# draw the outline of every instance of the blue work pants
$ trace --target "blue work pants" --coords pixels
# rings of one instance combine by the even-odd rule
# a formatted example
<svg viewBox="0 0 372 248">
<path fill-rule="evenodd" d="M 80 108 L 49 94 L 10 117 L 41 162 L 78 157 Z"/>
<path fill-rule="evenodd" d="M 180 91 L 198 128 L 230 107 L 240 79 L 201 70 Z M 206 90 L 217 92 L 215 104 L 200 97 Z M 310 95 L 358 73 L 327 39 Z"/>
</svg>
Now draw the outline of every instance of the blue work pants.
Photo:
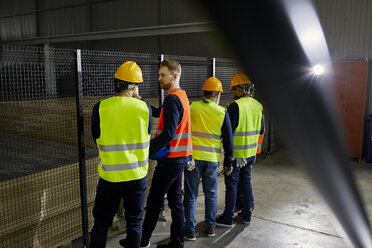
<svg viewBox="0 0 372 248">
<path fill-rule="evenodd" d="M 215 219 L 217 211 L 217 189 L 218 167 L 219 163 L 217 162 L 204 161 L 200 160 L 195 160 L 195 169 L 191 171 L 185 170 L 184 183 L 184 192 L 185 190 L 184 198 L 185 220 L 185 232 L 191 232 L 195 231 L 196 226 L 195 213 L 196 202 L 198 194 L 199 188 L 200 178 L 202 181 L 203 189 L 205 200 L 205 221 L 204 228 L 206 229 L 215 227 Z"/>
<path fill-rule="evenodd" d="M 223 214 L 226 221 L 233 224 L 233 219 L 235 206 L 237 198 L 237 193 L 238 181 L 241 187 L 240 188 L 243 194 L 243 200 L 242 213 L 243 217 L 246 221 L 250 221 L 252 212 L 253 200 L 253 192 L 251 178 L 251 172 L 252 166 L 256 159 L 249 159 L 246 165 L 240 168 L 236 167 L 236 160 L 233 161 L 233 172 L 229 176 L 225 175 L 225 184 L 226 188 L 225 203 L 225 210 Z"/>
</svg>

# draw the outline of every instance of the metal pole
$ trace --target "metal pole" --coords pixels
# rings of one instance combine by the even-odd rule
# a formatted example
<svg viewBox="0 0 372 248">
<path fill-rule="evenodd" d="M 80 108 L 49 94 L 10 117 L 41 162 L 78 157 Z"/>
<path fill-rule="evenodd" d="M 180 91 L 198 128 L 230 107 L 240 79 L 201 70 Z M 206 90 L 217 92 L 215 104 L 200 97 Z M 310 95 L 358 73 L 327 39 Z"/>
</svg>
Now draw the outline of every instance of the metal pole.
<svg viewBox="0 0 372 248">
<path fill-rule="evenodd" d="M 83 237 L 83 247 L 85 248 L 89 246 L 88 234 L 88 217 L 87 198 L 86 175 L 85 153 L 84 132 L 84 127 L 83 104 L 83 95 L 82 74 L 81 55 L 81 51 L 79 48 L 76 52 L 76 104 L 77 120 L 78 142 L 79 166 L 80 187 L 81 205 L 82 223 Z"/>
<path fill-rule="evenodd" d="M 48 96 L 48 98 L 53 98 L 57 96 L 57 87 L 55 71 L 54 61 L 51 49 L 50 48 L 50 44 L 45 42 L 44 47 L 44 72 L 44 76 L 46 84 L 45 83 L 46 92 Z"/>
<path fill-rule="evenodd" d="M 212 60 L 212 76 L 215 77 L 216 65 L 216 59 L 214 58 L 210 59 Z"/>
<path fill-rule="evenodd" d="M 159 86 L 159 106 L 162 106 L 164 101 L 164 90 L 160 88 L 160 83 Z M 160 68 L 160 63 L 164 60 L 164 56 L 165 55 L 161 54 L 159 56 L 159 66 Z"/>
</svg>

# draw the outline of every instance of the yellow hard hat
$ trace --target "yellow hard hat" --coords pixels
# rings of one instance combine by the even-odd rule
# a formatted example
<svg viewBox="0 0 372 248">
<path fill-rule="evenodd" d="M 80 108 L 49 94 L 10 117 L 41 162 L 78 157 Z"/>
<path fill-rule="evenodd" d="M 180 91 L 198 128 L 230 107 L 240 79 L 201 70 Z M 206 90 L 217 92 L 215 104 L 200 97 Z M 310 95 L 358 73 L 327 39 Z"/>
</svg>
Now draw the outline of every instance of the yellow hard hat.
<svg viewBox="0 0 372 248">
<path fill-rule="evenodd" d="M 223 93 L 223 89 L 221 81 L 215 77 L 209 77 L 205 82 L 202 89 L 204 91 L 215 91 Z"/>
<path fill-rule="evenodd" d="M 120 65 L 115 74 L 115 78 L 116 78 L 123 81 L 135 83 L 139 83 L 143 82 L 142 73 L 142 72 L 140 68 L 136 63 L 136 62 L 131 61 L 127 61 Z"/>
<path fill-rule="evenodd" d="M 243 73 L 239 73 L 235 74 L 232 78 L 229 90 L 232 90 L 233 87 L 239 85 L 246 84 L 250 84 L 251 82 L 247 75 Z"/>
</svg>

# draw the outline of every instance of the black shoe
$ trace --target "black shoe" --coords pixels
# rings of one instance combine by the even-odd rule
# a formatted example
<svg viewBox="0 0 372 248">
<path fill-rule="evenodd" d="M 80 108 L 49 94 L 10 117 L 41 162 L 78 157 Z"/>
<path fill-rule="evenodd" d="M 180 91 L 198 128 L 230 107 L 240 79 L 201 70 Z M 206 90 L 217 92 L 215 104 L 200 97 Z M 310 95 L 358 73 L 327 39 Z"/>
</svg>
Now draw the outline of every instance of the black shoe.
<svg viewBox="0 0 372 248">
<path fill-rule="evenodd" d="M 172 247 L 168 244 L 159 244 L 158 243 L 157 248 L 165 248 Z"/>
<path fill-rule="evenodd" d="M 141 241 L 140 246 L 142 248 L 149 248 L 150 246 L 150 242 L 148 241 L 147 243 L 143 241 Z"/>
<path fill-rule="evenodd" d="M 242 202 L 240 201 L 239 200 L 236 204 L 234 211 L 234 213 L 239 212 L 241 209 L 242 211 Z"/>
<path fill-rule="evenodd" d="M 157 247 L 160 248 L 177 248 L 182 247 L 182 248 L 184 247 L 182 243 L 182 246 L 175 245 L 170 242 L 171 243 L 165 244 L 158 244 Z"/>
<path fill-rule="evenodd" d="M 204 230 L 208 237 L 214 237 L 215 235 L 215 231 L 213 227 L 211 227 L 207 229 L 204 228 Z"/>
<path fill-rule="evenodd" d="M 126 239 L 121 239 L 119 242 L 119 244 L 123 247 L 128 247 L 126 243 Z"/>
<path fill-rule="evenodd" d="M 238 217 L 242 220 L 244 224 L 249 225 L 251 220 L 250 221 L 250 217 L 249 219 L 243 218 L 243 216 L 241 212 L 239 214 L 238 212 Z"/>
<path fill-rule="evenodd" d="M 223 215 L 219 216 L 221 217 L 216 218 L 216 226 L 227 227 L 231 228 L 235 226 L 235 225 L 232 220 L 231 222 L 226 221 Z"/>
<path fill-rule="evenodd" d="M 196 236 L 195 231 L 191 232 L 185 232 L 184 237 L 185 240 L 193 241 L 196 240 Z"/>
<path fill-rule="evenodd" d="M 173 246 L 170 244 L 159 244 L 158 243 L 157 248 L 170 248 Z"/>
<path fill-rule="evenodd" d="M 127 244 L 127 243 L 126 239 L 121 239 L 119 242 L 120 245 L 124 247 L 129 247 Z M 146 245 L 143 241 L 141 241 L 140 246 L 141 247 L 149 248 L 150 247 L 150 243 L 149 241 Z"/>
</svg>

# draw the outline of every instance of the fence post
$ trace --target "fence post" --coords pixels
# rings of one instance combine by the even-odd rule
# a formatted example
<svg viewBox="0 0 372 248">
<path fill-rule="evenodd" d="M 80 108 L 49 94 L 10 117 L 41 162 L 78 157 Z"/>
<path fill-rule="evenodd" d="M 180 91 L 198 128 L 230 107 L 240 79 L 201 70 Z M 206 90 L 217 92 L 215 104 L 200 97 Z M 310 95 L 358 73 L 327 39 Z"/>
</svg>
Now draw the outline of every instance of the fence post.
<svg viewBox="0 0 372 248">
<path fill-rule="evenodd" d="M 212 58 L 211 61 L 212 59 L 212 76 L 215 77 L 216 67 L 216 58 Z"/>
<path fill-rule="evenodd" d="M 162 106 L 164 101 L 164 90 L 160 88 L 160 83 L 159 86 L 159 106 Z M 160 68 L 160 63 L 164 60 L 164 56 L 165 55 L 161 54 L 159 56 L 159 66 Z"/>
<path fill-rule="evenodd" d="M 53 57 L 52 51 L 49 43 L 45 43 L 44 46 L 43 53 L 44 51 L 44 72 L 45 82 L 49 82 L 49 83 L 45 85 L 46 91 L 48 98 L 53 98 L 57 96 L 57 89 L 56 78 L 55 71 L 56 73 Z"/>
<path fill-rule="evenodd" d="M 76 82 L 76 105 L 77 119 L 78 143 L 79 165 L 80 187 L 81 207 L 83 239 L 83 247 L 85 248 L 89 246 L 89 242 L 88 235 L 89 235 L 88 228 L 88 219 L 87 198 L 86 175 L 85 153 L 84 132 L 84 127 L 83 104 L 83 90 L 82 73 L 81 54 L 81 50 L 79 49 L 75 51 L 76 59 L 76 72 L 75 76 Z"/>
</svg>

